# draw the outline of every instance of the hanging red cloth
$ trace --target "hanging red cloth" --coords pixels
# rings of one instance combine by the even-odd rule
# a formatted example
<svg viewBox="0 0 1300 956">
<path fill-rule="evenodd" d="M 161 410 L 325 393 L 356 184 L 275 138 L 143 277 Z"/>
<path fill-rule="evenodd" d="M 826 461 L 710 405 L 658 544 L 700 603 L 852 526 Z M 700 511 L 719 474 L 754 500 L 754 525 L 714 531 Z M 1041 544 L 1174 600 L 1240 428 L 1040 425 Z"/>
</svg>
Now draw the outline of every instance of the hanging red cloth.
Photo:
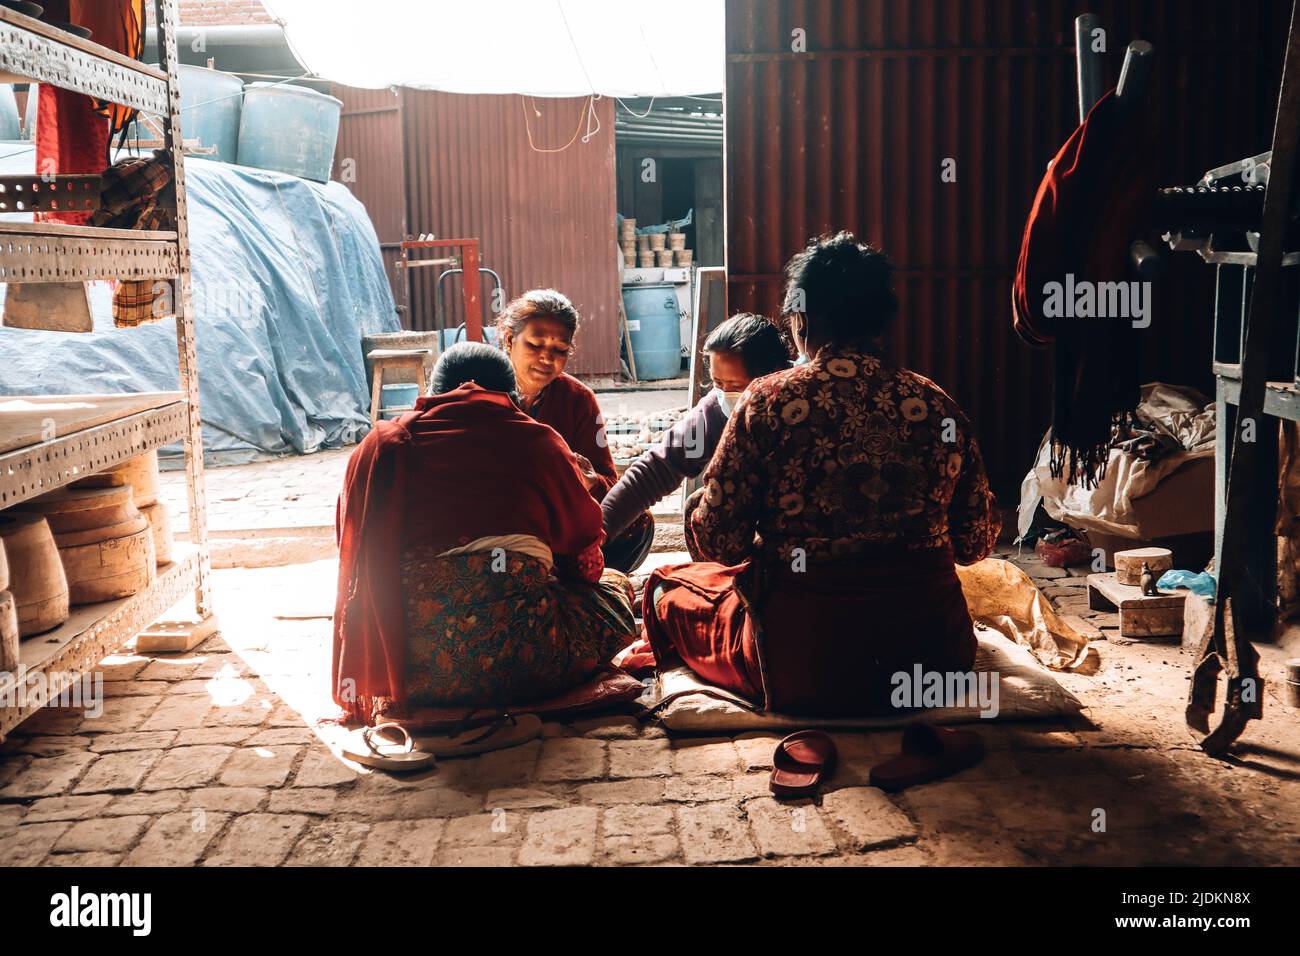
<svg viewBox="0 0 1300 956">
<path fill-rule="evenodd" d="M 134 116 L 135 110 L 42 83 L 39 88 L 39 109 L 35 141 L 38 175 L 98 174 L 109 165 L 109 145 L 113 131 L 123 129 Z M 44 20 L 76 23 L 91 30 L 93 41 L 135 59 L 143 55 L 143 0 L 44 0 Z M 91 215 L 85 212 L 47 212 L 39 217 L 45 221 L 85 224 Z"/>
<path fill-rule="evenodd" d="M 1135 108 L 1125 112 L 1113 90 L 1101 98 L 1056 154 L 1038 188 L 1025 228 L 1012 294 L 1014 329 L 1026 343 L 1038 347 L 1053 344 L 1055 373 L 1052 418 L 1052 471 L 1088 485 L 1103 475 L 1114 431 L 1124 431 L 1138 402 L 1142 374 L 1138 363 L 1140 343 L 1132 316 L 1061 316 L 1049 314 L 1047 287 L 1054 282 L 1066 290 L 1136 280 L 1129 266 L 1129 245 L 1144 234 L 1148 212 L 1156 196 L 1156 128 L 1154 111 Z"/>
</svg>

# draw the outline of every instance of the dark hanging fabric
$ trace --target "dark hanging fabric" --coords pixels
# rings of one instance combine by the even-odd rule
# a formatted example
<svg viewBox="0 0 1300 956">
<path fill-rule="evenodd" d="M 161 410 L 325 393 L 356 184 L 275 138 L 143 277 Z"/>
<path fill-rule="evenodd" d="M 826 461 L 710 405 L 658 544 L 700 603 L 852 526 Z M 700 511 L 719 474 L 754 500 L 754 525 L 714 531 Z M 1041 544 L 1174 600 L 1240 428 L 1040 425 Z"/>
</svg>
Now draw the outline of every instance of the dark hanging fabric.
<svg viewBox="0 0 1300 956">
<path fill-rule="evenodd" d="M 1140 109 L 1122 110 L 1113 90 L 1102 97 L 1058 152 L 1037 190 L 1024 233 L 1013 290 L 1014 329 L 1026 343 L 1039 348 L 1052 344 L 1054 370 L 1051 436 L 1052 474 L 1090 487 L 1103 477 L 1112 441 L 1129 437 L 1141 383 L 1139 356 L 1142 330 L 1134 328 L 1132 315 L 1088 316 L 1047 313 L 1049 282 L 1062 286 L 1058 304 L 1071 309 L 1075 297 L 1067 294 L 1088 282 L 1095 292 L 1101 283 L 1130 283 L 1137 279 L 1129 264 L 1129 244 L 1144 235 L 1147 212 L 1156 195 L 1156 169 L 1150 159 L 1155 145 L 1150 113 Z M 1150 319 L 1151 296 L 1142 291 Z"/>
<path fill-rule="evenodd" d="M 77 22 L 93 31 L 92 40 L 135 60 L 143 60 L 145 39 L 145 19 L 144 0 L 80 0 L 81 12 Z M 97 111 L 109 118 L 110 138 L 117 136 L 119 149 L 125 144 L 129 125 L 136 118 L 138 111 L 124 105 L 97 99 L 95 103 Z"/>
</svg>

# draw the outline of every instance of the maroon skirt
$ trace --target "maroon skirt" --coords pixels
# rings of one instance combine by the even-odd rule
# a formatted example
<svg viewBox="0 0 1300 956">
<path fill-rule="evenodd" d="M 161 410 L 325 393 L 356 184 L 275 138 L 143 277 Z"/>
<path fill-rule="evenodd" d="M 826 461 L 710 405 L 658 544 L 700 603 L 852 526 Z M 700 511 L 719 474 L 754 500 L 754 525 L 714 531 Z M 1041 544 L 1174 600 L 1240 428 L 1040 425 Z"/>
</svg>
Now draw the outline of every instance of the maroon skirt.
<svg viewBox="0 0 1300 956">
<path fill-rule="evenodd" d="M 661 669 L 682 662 L 707 682 L 740 695 L 764 710 L 813 716 L 867 715 L 888 711 L 892 676 L 901 670 L 910 673 L 918 663 L 926 671 L 970 671 L 977 643 L 950 549 L 907 550 L 892 548 L 864 556 L 809 565 L 804 571 L 793 571 L 787 563 L 724 565 L 706 562 L 663 567 L 653 572 L 646 585 L 643 612 L 648 639 Z M 653 597 L 657 586 L 665 589 L 656 606 Z"/>
</svg>

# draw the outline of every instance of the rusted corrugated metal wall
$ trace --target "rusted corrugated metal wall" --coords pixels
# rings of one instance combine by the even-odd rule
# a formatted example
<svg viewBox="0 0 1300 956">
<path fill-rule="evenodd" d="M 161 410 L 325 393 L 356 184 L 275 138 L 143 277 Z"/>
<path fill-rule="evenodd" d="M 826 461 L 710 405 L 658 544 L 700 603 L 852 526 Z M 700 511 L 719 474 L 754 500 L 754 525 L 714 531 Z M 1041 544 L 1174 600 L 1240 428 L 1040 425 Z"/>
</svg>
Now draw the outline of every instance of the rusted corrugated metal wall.
<svg viewBox="0 0 1300 956">
<path fill-rule="evenodd" d="M 386 119 L 345 119 L 339 154 L 353 141 L 345 131 L 350 125 L 361 138 L 373 126 L 374 141 L 359 147 L 356 190 L 378 225 L 395 223 L 395 207 L 403 210 L 405 236 L 433 233 L 440 238 L 480 238 L 482 265 L 499 272 L 508 298 L 534 287 L 552 286 L 568 294 L 584 319 L 569 370 L 583 374 L 608 374 L 618 371 L 619 339 L 613 100 L 596 99 L 588 118 L 587 100 L 455 94 L 404 89 L 400 91 L 400 149 L 395 150 Z M 410 329 L 434 328 L 434 287 L 441 268 L 433 267 L 410 272 L 410 312 L 403 315 L 403 324 Z M 439 302 L 443 328 L 462 322 L 460 277 L 446 279 Z M 335 88 L 347 112 L 374 108 L 376 102 L 392 103 L 393 93 Z M 485 277 L 482 284 L 485 305 L 492 307 L 491 286 Z"/>
<path fill-rule="evenodd" d="M 399 244 L 407 234 L 402 141 L 401 97 L 390 90 L 367 90 L 335 86 L 331 92 L 345 102 L 332 178 L 346 184 L 366 207 L 377 233 L 395 300 L 400 309 L 403 302 L 403 277 L 394 266 L 400 257 Z"/>
<path fill-rule="evenodd" d="M 883 247 L 896 262 L 902 312 L 886 346 L 892 359 L 937 379 L 974 419 L 995 486 L 1010 504 L 1048 422 L 1049 355 L 1023 346 L 1011 331 L 1010 289 L 1025 217 L 1047 163 L 1077 123 L 1072 20 L 1083 12 L 1096 12 L 1107 30 L 1108 86 L 1113 85 L 1129 39 L 1144 38 L 1154 43 L 1153 120 L 1161 125 L 1160 153 L 1152 157 L 1165 183 L 1192 182 L 1206 169 L 1268 148 L 1288 4 L 1163 0 L 1081 3 L 1016 0 L 807 0 L 727 0 L 726 140 L 729 308 L 776 313 L 784 261 L 812 235 L 844 227 Z M 1149 377 L 1210 387 L 1212 270 L 1186 254 L 1172 258 L 1169 279 L 1156 292 L 1156 319 L 1147 346 Z M 956 183 L 941 181 L 943 159 L 956 160 Z M 801 30 L 807 52 L 792 51 Z"/>
</svg>

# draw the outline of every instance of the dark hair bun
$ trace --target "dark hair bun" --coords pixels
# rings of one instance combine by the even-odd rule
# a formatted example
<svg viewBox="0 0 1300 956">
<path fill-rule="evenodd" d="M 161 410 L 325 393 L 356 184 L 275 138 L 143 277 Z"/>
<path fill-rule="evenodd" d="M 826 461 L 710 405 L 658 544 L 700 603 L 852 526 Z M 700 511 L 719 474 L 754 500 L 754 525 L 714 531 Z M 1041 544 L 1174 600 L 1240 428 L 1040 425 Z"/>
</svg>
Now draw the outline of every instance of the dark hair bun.
<svg viewBox="0 0 1300 956">
<path fill-rule="evenodd" d="M 783 313 L 802 312 L 818 334 L 833 341 L 852 341 L 872 339 L 882 333 L 898 312 L 898 302 L 892 287 L 893 268 L 885 254 L 868 244 L 859 242 L 851 232 L 842 231 L 815 240 L 790 259 L 785 269 L 787 278 Z"/>
<path fill-rule="evenodd" d="M 430 394 L 440 394 L 453 390 L 471 381 L 488 390 L 509 393 L 514 393 L 516 389 L 516 379 L 510 359 L 499 349 L 482 342 L 461 342 L 453 345 L 440 356 L 433 369 L 430 384 Z"/>
</svg>

